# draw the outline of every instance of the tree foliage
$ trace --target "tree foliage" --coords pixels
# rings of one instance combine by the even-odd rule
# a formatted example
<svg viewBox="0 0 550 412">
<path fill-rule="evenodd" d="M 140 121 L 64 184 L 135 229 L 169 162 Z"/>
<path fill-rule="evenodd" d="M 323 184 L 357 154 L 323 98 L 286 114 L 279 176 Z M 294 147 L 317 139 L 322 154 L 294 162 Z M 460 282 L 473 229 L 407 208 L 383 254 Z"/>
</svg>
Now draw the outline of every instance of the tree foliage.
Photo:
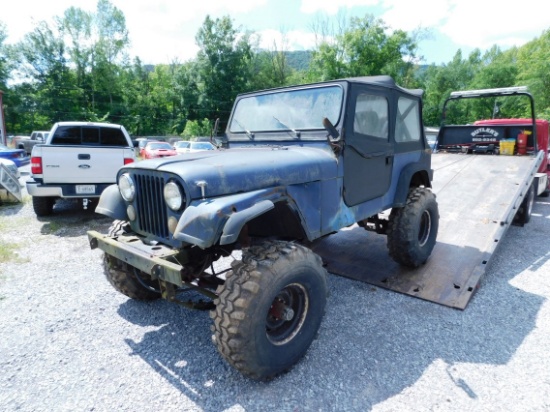
<svg viewBox="0 0 550 412">
<path fill-rule="evenodd" d="M 451 91 L 526 85 L 535 97 L 539 117 L 550 119 L 550 29 L 525 45 L 503 51 L 496 46 L 484 51 L 477 49 L 466 56 L 458 49 L 452 60 L 442 65 L 421 65 L 418 46 L 419 33 L 391 29 L 385 22 L 370 15 L 358 18 L 319 21 L 313 26 L 318 43 L 312 51 L 289 51 L 285 35 L 268 49 L 260 49 L 257 35 L 235 25 L 229 16 L 214 19 L 207 15 L 195 37 L 199 50 L 195 58 L 186 62 L 175 61 L 155 66 L 142 64 L 139 56 L 130 60 L 128 53 L 130 38 L 124 14 L 108 0 L 98 0 L 95 11 L 89 12 L 71 6 L 52 23 L 40 22 L 16 45 L 5 45 L 6 27 L 0 20 L 0 89 L 4 90 L 6 126 L 10 133 L 27 133 L 34 129 L 49 129 L 54 122 L 64 120 L 109 121 L 122 124 L 134 135 L 179 135 L 187 137 L 209 135 L 214 118 L 221 118 L 222 130 L 237 94 L 253 90 L 348 77 L 388 74 L 404 87 L 425 89 L 423 111 L 425 125 L 439 126 L 443 104 Z M 486 102 L 462 101 L 446 121 L 463 123 L 493 116 L 528 116 L 525 105 L 516 99 L 496 100 Z"/>
</svg>

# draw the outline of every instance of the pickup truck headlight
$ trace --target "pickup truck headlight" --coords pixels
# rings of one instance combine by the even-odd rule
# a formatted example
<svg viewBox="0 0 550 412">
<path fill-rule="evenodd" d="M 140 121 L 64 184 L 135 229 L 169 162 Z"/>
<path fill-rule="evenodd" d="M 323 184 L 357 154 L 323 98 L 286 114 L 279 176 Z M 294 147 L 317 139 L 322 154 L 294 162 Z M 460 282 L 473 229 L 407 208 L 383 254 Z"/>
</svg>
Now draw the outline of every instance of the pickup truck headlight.
<svg viewBox="0 0 550 412">
<path fill-rule="evenodd" d="M 135 187 L 134 183 L 129 174 L 125 173 L 120 176 L 118 183 L 119 189 L 122 196 L 125 200 L 129 202 L 133 201 L 135 194 Z"/>
<path fill-rule="evenodd" d="M 176 211 L 180 210 L 183 204 L 183 195 L 179 185 L 173 181 L 169 181 L 164 187 L 164 198 L 166 203 L 171 210 Z"/>
</svg>

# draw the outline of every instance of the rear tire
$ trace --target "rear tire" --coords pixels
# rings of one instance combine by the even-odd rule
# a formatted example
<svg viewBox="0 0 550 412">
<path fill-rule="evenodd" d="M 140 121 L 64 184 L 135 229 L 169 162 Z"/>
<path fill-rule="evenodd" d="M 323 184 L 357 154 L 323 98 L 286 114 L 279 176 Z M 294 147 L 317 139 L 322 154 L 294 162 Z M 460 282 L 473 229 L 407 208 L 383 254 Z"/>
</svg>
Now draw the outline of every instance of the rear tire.
<svg viewBox="0 0 550 412">
<path fill-rule="evenodd" d="M 398 264 L 412 268 L 416 268 L 425 263 L 429 257 L 435 245 L 438 230 L 439 216 L 438 207 L 435 196 L 428 188 L 414 188 L 409 193 L 405 207 L 399 208 L 393 208 L 390 215 L 387 236 L 387 244 L 390 255 Z"/>
<path fill-rule="evenodd" d="M 535 199 L 535 190 L 533 185 L 531 185 L 528 190 L 523 200 L 519 209 L 515 216 L 515 222 L 522 226 L 530 221 L 530 220 Z"/>
<path fill-rule="evenodd" d="M 117 291 L 135 300 L 149 301 L 158 299 L 162 296 L 159 291 L 159 284 L 157 280 L 152 280 L 150 275 L 140 271 L 134 267 L 108 254 L 104 254 L 104 272 L 107 279 Z M 129 229 L 129 223 L 118 220 L 114 221 L 109 231 L 109 236 L 113 237 L 128 233 Z"/>
<path fill-rule="evenodd" d="M 33 207 L 35 214 L 39 217 L 48 216 L 53 213 L 53 207 L 55 203 L 55 198 L 51 197 L 37 197 L 33 196 L 32 199 Z"/>
<path fill-rule="evenodd" d="M 219 351 L 228 363 L 245 375 L 260 380 L 266 380 L 289 369 L 304 355 L 316 336 L 324 314 L 327 296 L 326 272 L 319 257 L 306 247 L 289 242 L 275 241 L 252 247 L 246 253 L 241 262 L 235 262 L 223 285 L 219 286 L 217 291 L 216 308 L 210 315 L 213 320 L 213 339 Z"/>
</svg>

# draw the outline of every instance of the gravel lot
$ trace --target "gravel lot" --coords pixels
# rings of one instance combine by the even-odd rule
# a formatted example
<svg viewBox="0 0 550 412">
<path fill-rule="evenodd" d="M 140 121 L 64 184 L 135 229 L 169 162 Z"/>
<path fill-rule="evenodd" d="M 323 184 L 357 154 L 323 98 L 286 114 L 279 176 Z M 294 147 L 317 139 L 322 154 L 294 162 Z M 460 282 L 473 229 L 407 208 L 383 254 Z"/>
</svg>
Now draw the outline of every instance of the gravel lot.
<svg viewBox="0 0 550 412">
<path fill-rule="evenodd" d="M 110 220 L 70 204 L 50 218 L 37 220 L 30 203 L 0 207 L 0 246 L 14 245 L 14 257 L 0 268 L 0 411 L 327 411 L 550 411 L 550 264 L 549 260 L 550 200 L 538 198 L 531 222 L 523 228 L 511 227 L 493 259 L 480 288 L 465 311 L 459 311 L 334 275 L 329 276 L 330 297 L 319 335 L 304 358 L 291 371 L 265 384 L 244 378 L 221 359 L 211 341 L 209 313 L 193 311 L 162 301 L 147 303 L 133 302 L 115 291 L 104 278 L 101 266 L 101 252 L 90 250 L 85 233 L 90 229 L 106 232 Z"/>
</svg>

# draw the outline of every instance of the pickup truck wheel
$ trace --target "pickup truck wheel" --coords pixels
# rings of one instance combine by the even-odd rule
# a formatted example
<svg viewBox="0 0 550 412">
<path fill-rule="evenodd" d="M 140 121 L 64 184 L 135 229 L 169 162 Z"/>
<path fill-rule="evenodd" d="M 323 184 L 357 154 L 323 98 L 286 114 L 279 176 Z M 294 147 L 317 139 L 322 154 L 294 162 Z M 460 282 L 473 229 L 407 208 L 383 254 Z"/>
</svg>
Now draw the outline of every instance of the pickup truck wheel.
<svg viewBox="0 0 550 412">
<path fill-rule="evenodd" d="M 398 263 L 404 266 L 415 268 L 425 263 L 430 255 L 435 245 L 438 229 L 439 217 L 438 206 L 434 195 L 429 189 L 423 188 L 415 188 L 409 192 L 408 198 L 405 206 L 401 208 L 393 208 L 390 215 L 387 236 L 387 244 L 390 256 Z"/>
<path fill-rule="evenodd" d="M 234 262 L 224 284 L 218 287 L 215 311 L 211 311 L 213 339 L 219 351 L 226 361 L 245 375 L 260 380 L 266 380 L 291 368 L 305 353 L 316 336 L 324 314 L 327 296 L 326 272 L 322 265 L 320 257 L 304 246 L 287 242 L 275 241 L 252 247 L 243 254 L 243 260 Z"/>
<path fill-rule="evenodd" d="M 149 275 L 108 254 L 104 254 L 104 260 L 103 258 L 105 276 L 114 288 L 121 293 L 133 299 L 147 301 L 159 299 L 161 296 L 158 282 L 151 279 Z M 109 230 L 109 236 L 117 236 L 129 231 L 129 225 L 123 221 L 115 221 Z"/>
<path fill-rule="evenodd" d="M 32 199 L 33 208 L 35 213 L 38 217 L 48 216 L 53 213 L 53 207 L 55 202 L 55 198 L 49 197 L 37 197 L 33 196 Z"/>
<path fill-rule="evenodd" d="M 532 211 L 535 199 L 535 190 L 533 185 L 531 185 L 528 190 L 515 217 L 515 222 L 523 225 L 529 222 L 532 214 Z"/>
</svg>

